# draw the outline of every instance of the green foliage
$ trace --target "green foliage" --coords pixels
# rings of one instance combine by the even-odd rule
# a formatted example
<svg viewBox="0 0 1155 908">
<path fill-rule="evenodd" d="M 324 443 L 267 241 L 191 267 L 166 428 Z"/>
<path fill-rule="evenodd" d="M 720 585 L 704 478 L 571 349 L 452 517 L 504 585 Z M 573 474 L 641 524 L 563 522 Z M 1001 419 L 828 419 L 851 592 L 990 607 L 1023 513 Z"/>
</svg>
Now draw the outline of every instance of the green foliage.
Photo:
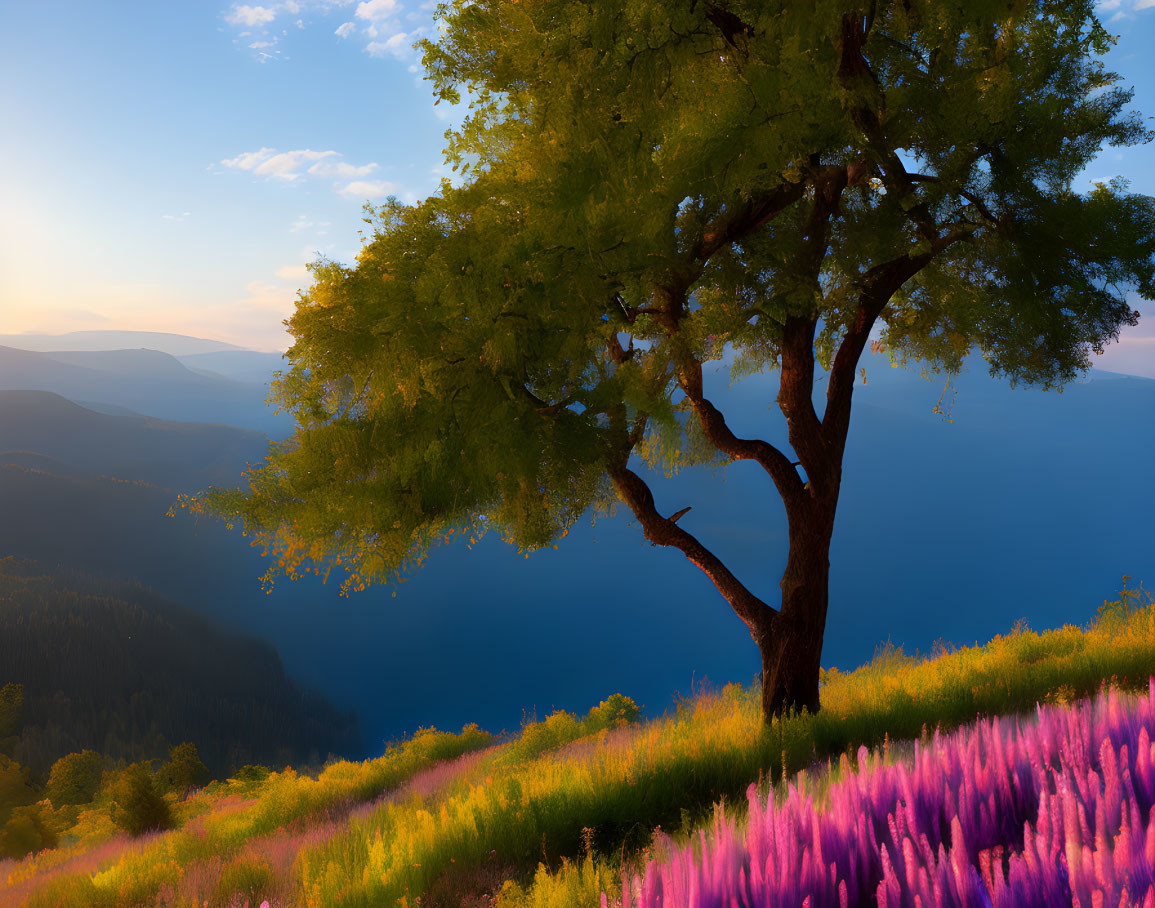
<svg viewBox="0 0 1155 908">
<path fill-rule="evenodd" d="M 19 859 L 30 853 L 53 848 L 57 846 L 57 837 L 46 823 L 40 804 L 33 804 L 14 808 L 7 822 L 0 831 L 0 858 L 5 857 Z"/>
<path fill-rule="evenodd" d="M 524 724 L 519 738 L 504 750 L 503 759 L 512 762 L 523 762 L 582 738 L 607 730 L 626 726 L 637 722 L 640 712 L 638 705 L 630 698 L 616 692 L 597 706 L 592 708 L 581 721 L 571 714 L 563 710 L 556 711 L 543 721 L 531 721 Z"/>
<path fill-rule="evenodd" d="M 101 784 L 103 763 L 101 755 L 90 749 L 82 752 L 70 754 L 62 757 L 54 763 L 50 770 L 46 794 L 54 807 L 82 805 L 92 801 Z"/>
<path fill-rule="evenodd" d="M 267 780 L 271 772 L 268 766 L 246 764 L 234 773 L 230 779 L 230 784 L 235 784 L 243 788 L 255 787 Z"/>
<path fill-rule="evenodd" d="M 209 770 L 200 759 L 196 746 L 189 741 L 171 748 L 169 760 L 160 770 L 159 777 L 162 786 L 166 791 L 175 793 L 182 797 L 186 796 L 189 791 L 208 782 L 210 778 Z"/>
<path fill-rule="evenodd" d="M 1155 298 L 1155 204 L 1116 181 L 1079 194 L 1072 181 L 1105 146 L 1134 145 L 1152 137 L 1102 58 L 1112 43 L 1089 0 L 954 3 L 820 1 L 801 14 L 746 0 L 719 5 L 636 0 L 589 4 L 555 0 L 452 0 L 442 7 L 439 38 L 423 42 L 425 71 L 443 101 L 470 95 L 470 114 L 448 137 L 446 155 L 465 180 L 411 206 L 392 200 L 370 213 L 371 232 L 354 268 L 320 260 L 289 324 L 295 341 L 273 395 L 297 420 L 298 430 L 239 491 L 214 490 L 185 504 L 239 524 L 275 562 L 267 575 L 343 570 L 345 590 L 407 576 L 437 544 L 457 536 L 472 541 L 491 528 L 526 550 L 555 543 L 584 512 L 602 513 L 616 500 L 609 474 L 636 454 L 666 469 L 726 459 L 690 417 L 687 396 L 703 364 L 731 350 L 736 377 L 782 363 L 786 323 L 794 319 L 819 333 L 793 357 L 829 365 L 840 348 L 857 360 L 852 333 L 876 321 L 894 360 L 949 372 L 975 346 L 1008 379 L 1059 387 L 1089 365 L 1089 356 L 1135 319 L 1124 290 Z"/>
<path fill-rule="evenodd" d="M 0 825 L 6 823 L 12 809 L 16 807 L 32 803 L 36 798 L 27 769 L 8 757 L 0 754 Z"/>
<path fill-rule="evenodd" d="M 157 785 L 147 764 L 137 763 L 124 770 L 111 786 L 111 815 L 114 823 L 134 837 L 150 831 L 168 829 L 173 825 L 172 815 L 168 805 L 157 790 Z"/>
</svg>

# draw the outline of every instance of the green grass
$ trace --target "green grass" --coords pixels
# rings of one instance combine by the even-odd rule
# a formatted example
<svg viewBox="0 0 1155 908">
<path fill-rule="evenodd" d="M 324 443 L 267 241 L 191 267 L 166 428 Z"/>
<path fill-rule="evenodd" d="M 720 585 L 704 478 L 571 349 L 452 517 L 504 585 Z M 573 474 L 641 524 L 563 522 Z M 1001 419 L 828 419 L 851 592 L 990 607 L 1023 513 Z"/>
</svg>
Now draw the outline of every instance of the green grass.
<svg viewBox="0 0 1155 908">
<path fill-rule="evenodd" d="M 861 746 L 881 747 L 970 722 L 978 716 L 1032 711 L 1038 702 L 1064 702 L 1088 696 L 1105 684 L 1144 690 L 1155 669 L 1155 609 L 1140 607 L 1130 590 L 1086 629 L 1070 626 L 1037 634 L 1021 625 L 986 644 L 915 659 L 889 647 L 853 673 L 825 672 L 821 692 L 823 711 L 760 723 L 757 691 L 735 686 L 683 703 L 676 713 L 637 725 L 632 701 L 618 695 L 580 719 L 562 712 L 525 727 L 520 738 L 482 753 L 439 777 L 429 766 L 484 743 L 480 732 L 409 742 L 377 761 L 331 766 L 315 780 L 289 773 L 244 783 L 243 797 L 224 786 L 208 793 L 185 828 L 159 837 L 144 848 L 115 856 L 96 871 L 51 879 L 46 860 L 43 895 L 67 886 L 70 904 L 121 905 L 163 890 L 181 904 L 181 892 L 222 900 L 228 890 L 274 898 L 274 905 L 330 906 L 478 904 L 481 896 L 500 891 L 499 903 L 508 906 L 598 905 L 601 891 L 617 892 L 621 863 L 643 858 L 656 826 L 670 834 L 686 833 L 710 817 L 718 801 L 741 801 L 752 780 L 769 787 L 816 764 L 824 767 Z M 371 810 L 325 814 L 326 805 L 364 802 L 424 770 L 430 780 Z M 291 859 L 280 866 L 254 843 L 295 837 Z M 186 877 L 221 857 L 225 862 L 199 890 Z"/>
</svg>

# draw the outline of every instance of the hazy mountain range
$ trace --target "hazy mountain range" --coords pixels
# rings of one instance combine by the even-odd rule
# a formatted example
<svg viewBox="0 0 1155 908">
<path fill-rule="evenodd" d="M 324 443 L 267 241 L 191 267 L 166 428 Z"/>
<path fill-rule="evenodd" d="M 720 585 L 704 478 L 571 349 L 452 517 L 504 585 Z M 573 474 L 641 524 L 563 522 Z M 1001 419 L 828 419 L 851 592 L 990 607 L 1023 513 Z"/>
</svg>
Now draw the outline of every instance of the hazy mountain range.
<svg viewBox="0 0 1155 908">
<path fill-rule="evenodd" d="M 256 580 L 266 566 L 235 532 L 183 515 L 164 517 L 172 492 L 100 478 L 95 474 L 133 478 L 134 448 L 163 451 L 166 425 L 158 422 L 119 451 L 52 446 L 50 424 L 70 412 L 57 401 L 39 430 L 24 424 L 20 455 L 8 454 L 0 485 L 0 549 L 50 559 L 53 552 L 139 578 L 158 590 L 275 644 L 291 675 L 321 688 L 341 706 L 358 708 L 371 741 L 430 724 L 451 728 L 475 720 L 495 730 L 516 725 L 524 710 L 581 709 L 620 689 L 658 712 L 705 675 L 715 682 L 752 679 L 759 664 L 744 628 L 698 570 L 676 552 L 649 546 L 624 513 L 591 525 L 582 520 L 558 548 L 523 557 L 491 536 L 469 550 L 455 545 L 433 553 L 421 574 L 398 587 L 338 598 L 334 584 L 281 581 L 267 597 Z M 856 396 L 832 555 L 831 602 L 823 664 L 854 666 L 885 640 L 927 650 L 939 638 L 958 644 L 988 639 L 1024 616 L 1035 627 L 1087 622 L 1126 574 L 1155 586 L 1155 559 L 1150 515 L 1155 512 L 1155 381 L 1097 373 L 1059 393 L 1006 387 L 976 362 L 942 395 L 945 378 L 929 382 L 877 355 L 865 359 L 867 383 Z M 711 547 L 764 598 L 773 603 L 786 552 L 783 511 L 768 479 L 748 463 L 721 471 L 691 470 L 671 479 L 651 477 L 659 508 L 666 514 L 692 504 L 682 523 Z M 735 431 L 785 444 L 773 372 L 731 385 L 717 363 L 707 379 L 707 392 L 726 412 Z M 172 460 L 163 484 L 192 491 L 205 483 L 191 464 Z M 238 444 L 233 458 L 246 456 L 249 435 L 222 437 Z M 3 440 L 16 422 L 0 420 L 0 451 L 14 448 Z M 191 427 L 196 444 L 211 445 L 205 427 Z M 940 397 L 953 422 L 932 411 Z M 27 451 L 54 458 L 35 463 Z"/>
<path fill-rule="evenodd" d="M 107 412 L 131 411 L 156 418 L 190 421 L 226 423 L 262 431 L 279 438 L 291 431 L 291 419 L 283 414 L 277 415 L 265 404 L 276 355 L 246 351 L 219 351 L 188 354 L 189 365 L 169 353 L 148 349 L 34 351 L 0 345 L 0 389 L 49 391 Z"/>
</svg>

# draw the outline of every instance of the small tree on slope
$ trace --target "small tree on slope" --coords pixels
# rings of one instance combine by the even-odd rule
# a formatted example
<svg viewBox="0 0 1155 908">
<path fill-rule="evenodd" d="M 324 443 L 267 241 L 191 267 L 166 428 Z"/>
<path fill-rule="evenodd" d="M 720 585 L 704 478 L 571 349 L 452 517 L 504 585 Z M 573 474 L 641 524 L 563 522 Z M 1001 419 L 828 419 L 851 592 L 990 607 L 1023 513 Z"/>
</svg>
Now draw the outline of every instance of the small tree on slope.
<svg viewBox="0 0 1155 908">
<path fill-rule="evenodd" d="M 289 325 L 296 340 L 276 393 L 298 420 L 296 435 L 250 476 L 247 492 L 210 491 L 199 504 L 248 530 L 289 576 L 342 564 L 353 587 L 404 576 L 444 537 L 494 529 L 526 550 L 553 543 L 584 513 L 623 501 L 652 543 L 678 548 L 713 581 L 762 651 L 763 714 L 818 706 L 819 659 L 827 614 L 829 556 L 858 361 L 869 339 L 882 341 L 896 361 L 949 372 L 976 346 L 997 376 L 1056 388 L 1089 367 L 1089 356 L 1135 319 L 1124 289 L 1154 297 L 1155 205 L 1116 181 L 1080 195 L 1071 184 L 1104 145 L 1132 145 L 1152 138 L 1126 106 L 1132 96 L 1098 60 L 1112 43 L 1087 0 L 1007 0 L 769 3 L 758 0 L 455 0 L 441 9 L 443 34 L 424 46 L 424 65 L 441 101 L 457 103 L 468 90 L 471 113 L 448 137 L 447 156 L 465 178 L 419 204 L 382 206 L 355 268 L 320 261 Z M 710 461 L 755 460 L 786 505 L 790 548 L 778 604 L 762 601 L 676 513 L 668 517 L 631 463 L 633 457 L 669 468 Z M 738 376 L 776 367 L 790 450 L 735 434 L 708 394 L 702 365 L 731 350 Z M 812 403 L 816 362 L 830 371 L 821 414 Z"/>
</svg>

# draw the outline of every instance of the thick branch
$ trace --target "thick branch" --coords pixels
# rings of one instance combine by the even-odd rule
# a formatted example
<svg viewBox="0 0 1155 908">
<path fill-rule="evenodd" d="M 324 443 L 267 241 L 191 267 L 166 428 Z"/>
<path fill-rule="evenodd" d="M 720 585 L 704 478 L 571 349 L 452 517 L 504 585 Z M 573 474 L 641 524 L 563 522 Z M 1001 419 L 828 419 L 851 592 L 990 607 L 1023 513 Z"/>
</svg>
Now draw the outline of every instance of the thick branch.
<svg viewBox="0 0 1155 908">
<path fill-rule="evenodd" d="M 813 405 L 815 319 L 788 315 L 784 328 L 781 352 L 781 375 L 777 403 L 787 420 L 789 441 L 807 474 L 812 489 L 819 492 L 834 491 L 830 487 L 831 482 L 837 480 L 832 471 L 833 463 L 828 455 L 819 419 Z"/>
<path fill-rule="evenodd" d="M 874 325 L 895 293 L 940 253 L 954 243 L 969 236 L 971 231 L 957 228 L 932 242 L 928 251 L 906 255 L 871 268 L 861 279 L 859 302 L 854 321 L 840 344 L 832 364 L 827 392 L 827 403 L 821 427 L 824 439 L 832 450 L 842 452 L 849 425 L 853 384 L 858 363 Z"/>
<path fill-rule="evenodd" d="M 747 626 L 756 640 L 768 621 L 777 611 L 748 590 L 717 557 L 696 538 L 672 520 L 661 515 L 656 508 L 652 492 L 644 480 L 622 463 L 611 470 L 611 479 L 618 497 L 629 507 L 641 525 L 646 539 L 656 545 L 669 546 L 681 550 L 685 556 L 705 573 Z"/>
<path fill-rule="evenodd" d="M 690 259 L 699 266 L 684 284 L 686 289 L 700 276 L 701 268 L 717 250 L 730 243 L 740 240 L 754 230 L 766 224 L 782 211 L 803 197 L 807 183 L 804 179 L 794 183 L 785 183 L 761 198 L 738 204 L 719 215 L 707 226 L 691 250 Z"/>
<path fill-rule="evenodd" d="M 693 359 L 679 374 L 679 384 L 694 410 L 705 436 L 722 453 L 736 460 L 754 460 L 769 474 L 782 498 L 787 501 L 797 497 L 803 490 L 802 482 L 794 466 L 786 456 L 772 444 L 760 439 L 745 439 L 737 437 L 730 429 L 723 414 L 703 395 L 703 372 L 701 364 Z"/>
</svg>

